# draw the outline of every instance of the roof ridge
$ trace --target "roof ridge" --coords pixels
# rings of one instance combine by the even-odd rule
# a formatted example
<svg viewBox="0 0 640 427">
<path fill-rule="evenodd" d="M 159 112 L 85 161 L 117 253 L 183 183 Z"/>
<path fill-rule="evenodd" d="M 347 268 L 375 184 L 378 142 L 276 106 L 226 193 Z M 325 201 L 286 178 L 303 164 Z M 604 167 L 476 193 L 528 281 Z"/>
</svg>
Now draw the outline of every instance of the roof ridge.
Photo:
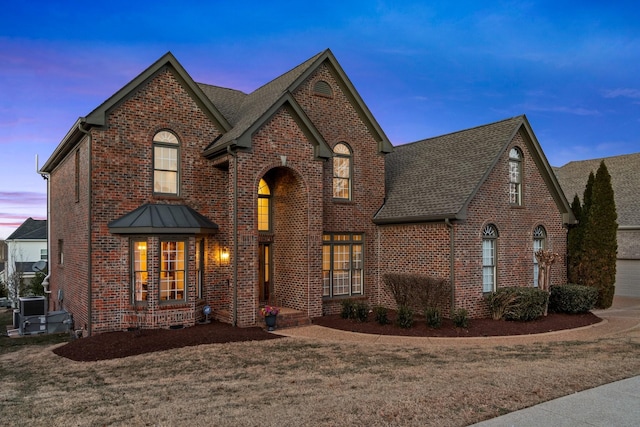
<svg viewBox="0 0 640 427">
<path fill-rule="evenodd" d="M 524 114 L 522 115 L 516 116 L 481 125 L 479 125 L 469 128 L 455 131 L 431 137 L 426 138 L 411 142 L 394 146 L 396 148 L 411 146 L 420 143 L 432 140 L 463 133 L 495 125 L 517 119 L 522 119 L 526 116 Z"/>
<path fill-rule="evenodd" d="M 597 157 L 589 159 L 577 160 L 573 160 L 568 162 L 561 166 L 557 167 L 559 169 L 563 168 L 566 166 L 573 164 L 591 162 L 595 162 L 599 161 L 612 159 L 629 157 L 636 156 L 640 156 L 640 151 L 635 153 L 621 154 L 612 156 L 604 157 Z"/>
</svg>

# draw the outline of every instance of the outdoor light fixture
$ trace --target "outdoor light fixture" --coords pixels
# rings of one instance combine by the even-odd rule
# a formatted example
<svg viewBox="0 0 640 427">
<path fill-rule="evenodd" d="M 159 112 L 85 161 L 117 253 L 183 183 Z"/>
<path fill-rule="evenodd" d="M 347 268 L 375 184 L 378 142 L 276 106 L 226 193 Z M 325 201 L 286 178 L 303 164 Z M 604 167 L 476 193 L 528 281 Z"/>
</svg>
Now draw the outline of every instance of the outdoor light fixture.
<svg viewBox="0 0 640 427">
<path fill-rule="evenodd" d="M 226 247 L 221 247 L 220 252 L 220 260 L 222 264 L 228 264 L 230 255 L 229 254 L 229 249 Z"/>
</svg>

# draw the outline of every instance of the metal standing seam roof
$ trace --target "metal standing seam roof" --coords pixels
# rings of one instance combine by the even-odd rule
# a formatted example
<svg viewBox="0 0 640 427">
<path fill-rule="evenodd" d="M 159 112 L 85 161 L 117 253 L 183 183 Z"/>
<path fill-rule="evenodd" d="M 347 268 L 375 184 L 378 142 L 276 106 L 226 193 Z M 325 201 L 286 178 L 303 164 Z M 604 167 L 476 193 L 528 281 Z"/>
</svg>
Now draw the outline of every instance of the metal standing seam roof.
<svg viewBox="0 0 640 427">
<path fill-rule="evenodd" d="M 386 201 L 373 220 L 377 223 L 387 223 L 438 220 L 449 218 L 462 218 L 467 204 L 495 163 L 502 151 L 510 142 L 525 120 L 523 115 L 498 122 L 404 145 L 396 146 L 393 153 L 386 155 Z"/>
<path fill-rule="evenodd" d="M 640 153 L 632 154 L 570 162 L 561 167 L 554 168 L 558 180 L 568 200 L 572 202 L 576 193 L 582 203 L 586 185 L 590 172 L 596 173 L 603 160 L 611 177 L 611 182 L 614 193 L 614 199 L 618 217 L 617 221 L 620 226 L 640 227 Z"/>
<path fill-rule="evenodd" d="M 218 231 L 218 225 L 214 223 L 193 209 L 185 205 L 157 204 L 145 204 L 134 210 L 113 221 L 108 224 L 111 233 L 116 234 L 210 234 Z"/>
</svg>

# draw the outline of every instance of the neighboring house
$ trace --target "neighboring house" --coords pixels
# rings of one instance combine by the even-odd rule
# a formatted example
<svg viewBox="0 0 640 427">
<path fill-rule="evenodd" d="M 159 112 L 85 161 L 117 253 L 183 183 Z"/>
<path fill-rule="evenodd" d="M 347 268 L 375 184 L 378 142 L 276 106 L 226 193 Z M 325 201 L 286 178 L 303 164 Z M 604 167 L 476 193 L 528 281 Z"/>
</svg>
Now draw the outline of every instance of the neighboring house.
<svg viewBox="0 0 640 427">
<path fill-rule="evenodd" d="M 393 306 L 381 279 L 386 272 L 416 272 L 450 279 L 454 291 L 453 306 L 467 308 L 473 316 L 488 315 L 482 294 L 504 285 L 535 286 L 534 249 L 544 247 L 565 254 L 566 224 L 574 221 L 568 205 L 524 115 L 485 126 L 396 148 L 392 145 L 331 52 L 327 49 L 248 95 L 236 90 L 196 83 L 169 52 L 73 126 L 41 170 L 49 180 L 51 240 L 50 309 L 68 309 L 77 325 L 95 333 L 134 327 L 190 326 L 203 318 L 202 307 L 210 305 L 215 319 L 243 327 L 257 325 L 260 305 L 270 302 L 312 318 L 339 311 L 345 298 Z M 566 281 L 564 256 L 554 270 L 554 284 Z"/>
<path fill-rule="evenodd" d="M 567 198 L 571 201 L 577 193 L 582 203 L 585 188 L 590 172 L 596 173 L 603 160 L 611 177 L 617 214 L 618 230 L 617 236 L 618 250 L 616 268 L 616 274 L 615 295 L 640 297 L 640 153 L 570 162 L 563 166 L 554 169 Z"/>
<path fill-rule="evenodd" d="M 8 283 L 16 278 L 25 283 L 29 282 L 35 275 L 34 265 L 38 262 L 47 260 L 47 221 L 28 218 L 25 222 L 18 227 L 5 241 L 6 247 L 6 261 L 4 270 L 1 277 L 4 282 Z"/>
</svg>

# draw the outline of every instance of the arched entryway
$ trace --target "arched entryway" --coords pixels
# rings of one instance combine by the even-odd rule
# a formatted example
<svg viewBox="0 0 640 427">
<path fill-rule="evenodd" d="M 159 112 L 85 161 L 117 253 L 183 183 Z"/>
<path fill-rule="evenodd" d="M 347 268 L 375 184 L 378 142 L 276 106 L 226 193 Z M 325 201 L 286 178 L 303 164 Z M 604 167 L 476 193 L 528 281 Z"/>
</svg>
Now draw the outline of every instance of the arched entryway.
<svg viewBox="0 0 640 427">
<path fill-rule="evenodd" d="M 303 311 L 308 309 L 308 291 L 310 267 L 308 192 L 303 181 L 295 171 L 286 167 L 276 167 L 266 172 L 259 181 L 257 190 L 258 266 L 257 296 L 260 304 L 267 303 Z"/>
</svg>

